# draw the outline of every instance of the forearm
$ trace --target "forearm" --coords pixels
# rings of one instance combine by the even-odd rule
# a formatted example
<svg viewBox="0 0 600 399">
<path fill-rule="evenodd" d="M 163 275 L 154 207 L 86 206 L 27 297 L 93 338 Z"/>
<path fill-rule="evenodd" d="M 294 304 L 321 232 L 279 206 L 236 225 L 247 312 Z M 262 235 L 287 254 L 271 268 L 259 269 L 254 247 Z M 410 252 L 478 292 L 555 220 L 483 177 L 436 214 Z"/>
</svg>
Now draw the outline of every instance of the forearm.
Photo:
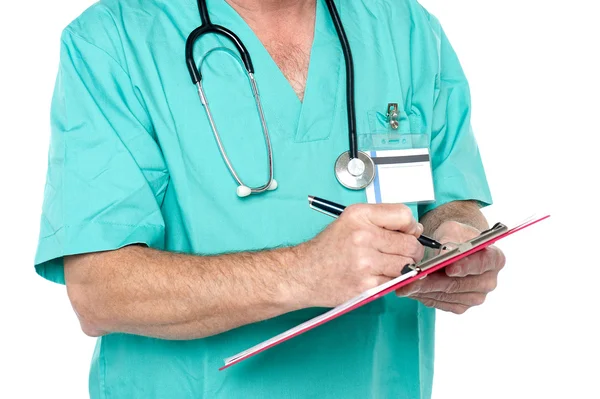
<svg viewBox="0 0 600 399">
<path fill-rule="evenodd" d="M 449 221 L 454 221 L 471 226 L 481 231 L 488 229 L 489 225 L 485 217 L 480 210 L 479 205 L 474 201 L 455 201 L 445 204 L 430 211 L 421 217 L 420 222 L 424 225 L 424 234 L 432 235 L 442 223 Z"/>
<path fill-rule="evenodd" d="M 195 339 L 217 334 L 243 325 L 274 317 L 302 307 L 294 293 L 292 272 L 298 261 L 295 250 L 291 248 L 253 253 L 243 253 L 205 257 L 164 252 L 138 246 L 130 246 L 116 251 L 97 253 L 70 257 L 65 260 L 65 278 L 70 299 L 85 331 L 91 335 L 100 335 L 111 332 L 121 332 L 167 339 Z"/>
</svg>

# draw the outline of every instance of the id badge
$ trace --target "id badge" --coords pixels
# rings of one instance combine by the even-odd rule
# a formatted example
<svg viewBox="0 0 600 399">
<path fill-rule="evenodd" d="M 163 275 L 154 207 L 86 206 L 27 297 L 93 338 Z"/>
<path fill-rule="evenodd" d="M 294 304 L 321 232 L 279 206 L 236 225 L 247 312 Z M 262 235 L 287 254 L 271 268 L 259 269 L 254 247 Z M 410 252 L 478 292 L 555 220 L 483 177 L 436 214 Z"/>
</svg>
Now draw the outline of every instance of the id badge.
<svg viewBox="0 0 600 399">
<path fill-rule="evenodd" d="M 429 148 L 413 148 L 408 149 L 369 151 L 375 164 L 376 172 L 374 180 L 366 189 L 368 203 L 394 203 L 415 204 L 435 202 L 435 197 Z"/>
</svg>

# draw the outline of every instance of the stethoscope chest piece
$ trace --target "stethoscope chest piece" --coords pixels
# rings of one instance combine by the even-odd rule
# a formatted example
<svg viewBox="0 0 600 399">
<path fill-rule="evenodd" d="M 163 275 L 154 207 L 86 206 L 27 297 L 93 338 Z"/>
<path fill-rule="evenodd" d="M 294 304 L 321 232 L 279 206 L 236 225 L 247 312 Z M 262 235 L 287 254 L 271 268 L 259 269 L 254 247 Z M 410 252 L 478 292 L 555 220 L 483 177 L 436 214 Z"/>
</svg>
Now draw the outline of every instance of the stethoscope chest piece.
<svg viewBox="0 0 600 399">
<path fill-rule="evenodd" d="M 349 151 L 342 153 L 337 159 L 335 165 L 335 175 L 340 184 L 349 189 L 358 190 L 365 188 L 374 180 L 375 174 L 375 165 L 372 159 L 366 153 L 358 151 L 358 158 L 350 159 Z"/>
</svg>

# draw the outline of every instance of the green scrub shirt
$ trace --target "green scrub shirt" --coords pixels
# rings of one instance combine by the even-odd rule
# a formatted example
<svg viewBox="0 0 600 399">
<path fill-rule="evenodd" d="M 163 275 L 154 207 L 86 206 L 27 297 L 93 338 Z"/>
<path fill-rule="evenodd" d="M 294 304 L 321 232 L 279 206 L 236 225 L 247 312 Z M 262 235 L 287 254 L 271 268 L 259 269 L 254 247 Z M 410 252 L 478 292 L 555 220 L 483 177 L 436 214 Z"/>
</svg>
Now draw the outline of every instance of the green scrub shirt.
<svg viewBox="0 0 600 399">
<path fill-rule="evenodd" d="M 336 181 L 332 168 L 338 155 L 348 149 L 344 62 L 340 45 L 324 1 L 317 0 L 316 24 L 304 101 L 300 101 L 278 67 L 244 20 L 224 0 L 208 0 L 211 19 L 238 33 L 251 54 L 272 140 L 277 190 L 241 199 L 236 196 L 236 186 L 222 159 L 185 64 L 184 52 L 187 35 L 200 24 L 195 0 L 101 0 L 63 30 L 60 67 L 52 107 L 52 133 L 36 269 L 44 278 L 64 284 L 63 256 L 115 249 L 138 242 L 161 250 L 203 255 L 264 249 L 298 244 L 317 235 L 331 220 L 307 207 L 307 195 L 317 195 L 345 204 L 366 202 L 365 191 L 348 191 Z M 434 343 L 434 311 L 413 300 L 390 295 L 219 373 L 223 359 L 324 312 L 324 309 L 306 309 L 199 340 L 171 341 L 117 333 L 98 338 L 90 375 L 91 398 L 393 398 L 427 398 L 431 395 Z M 411 148 L 415 141 L 430 145 L 437 202 L 426 206 L 411 206 L 416 216 L 449 201 L 471 199 L 487 205 L 491 200 L 475 139 L 470 128 L 470 95 L 461 67 L 437 20 L 413 0 L 340 0 L 336 2 L 352 48 L 356 73 L 356 106 L 359 140 L 362 150 Z M 266 150 L 252 93 L 238 61 L 226 51 L 212 52 L 203 66 L 204 85 L 228 155 L 247 185 L 261 185 L 267 178 Z M 401 140 L 379 140 L 389 129 L 383 115 L 389 103 L 399 102 Z M 196 62 L 214 47 L 232 48 L 226 40 L 211 34 L 195 45 Z"/>
</svg>

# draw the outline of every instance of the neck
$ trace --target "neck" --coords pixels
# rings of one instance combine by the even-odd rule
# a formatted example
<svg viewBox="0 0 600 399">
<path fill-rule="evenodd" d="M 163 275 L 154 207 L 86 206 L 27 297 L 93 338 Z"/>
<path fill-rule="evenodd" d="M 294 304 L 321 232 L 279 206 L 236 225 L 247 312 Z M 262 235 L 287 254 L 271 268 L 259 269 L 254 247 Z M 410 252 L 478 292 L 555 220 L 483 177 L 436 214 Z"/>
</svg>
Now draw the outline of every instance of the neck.
<svg viewBox="0 0 600 399">
<path fill-rule="evenodd" d="M 244 19 L 260 23 L 261 22 L 275 18 L 284 18 L 288 20 L 292 19 L 301 19 L 314 14 L 315 4 L 316 0 L 226 0 Z"/>
</svg>

